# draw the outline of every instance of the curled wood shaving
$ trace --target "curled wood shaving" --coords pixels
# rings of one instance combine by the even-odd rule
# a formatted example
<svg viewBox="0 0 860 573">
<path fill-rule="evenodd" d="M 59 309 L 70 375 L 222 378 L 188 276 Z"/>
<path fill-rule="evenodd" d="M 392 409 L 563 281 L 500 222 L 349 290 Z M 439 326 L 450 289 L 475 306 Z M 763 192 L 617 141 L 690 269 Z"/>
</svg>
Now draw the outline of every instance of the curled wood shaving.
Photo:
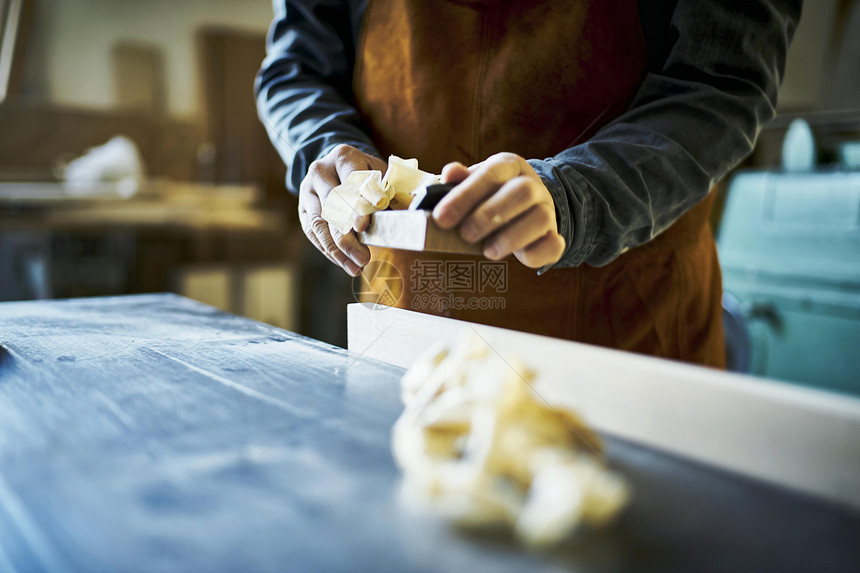
<svg viewBox="0 0 860 573">
<path fill-rule="evenodd" d="M 379 209 L 379 205 L 387 206 L 389 198 L 381 184 L 381 173 L 377 171 L 353 171 L 342 184 L 331 190 L 323 206 L 321 215 L 329 224 L 343 234 L 351 230 L 357 216 L 370 214 Z"/>
<path fill-rule="evenodd" d="M 440 181 L 437 176 L 418 169 L 417 159 L 405 160 L 392 155 L 389 159 L 389 163 L 384 178 L 380 170 L 361 170 L 351 172 L 344 182 L 331 190 L 323 205 L 321 216 L 332 226 L 344 235 L 353 228 L 356 217 L 371 214 L 376 211 L 388 208 L 397 209 L 407 209 L 412 199 L 412 194 L 415 190 Z"/>
<path fill-rule="evenodd" d="M 396 462 L 404 473 L 404 492 L 408 502 L 465 526 L 510 526 L 518 537 L 529 545 L 548 545 L 560 541 L 584 523 L 597 525 L 608 522 L 625 505 L 630 493 L 624 478 L 606 468 L 596 454 L 601 451 L 600 438 L 573 413 L 546 405 L 529 386 L 537 375 L 518 360 L 504 360 L 473 332 L 465 330 L 455 342 L 430 350 L 404 375 L 401 388 L 406 409 L 393 428 L 392 447 Z"/>
<path fill-rule="evenodd" d="M 411 201 L 415 190 L 440 182 L 437 176 L 419 169 L 417 159 L 402 159 L 393 155 L 389 158 L 388 167 L 383 181 L 387 189 L 391 192 L 392 208 L 399 209 L 407 209 Z"/>
</svg>

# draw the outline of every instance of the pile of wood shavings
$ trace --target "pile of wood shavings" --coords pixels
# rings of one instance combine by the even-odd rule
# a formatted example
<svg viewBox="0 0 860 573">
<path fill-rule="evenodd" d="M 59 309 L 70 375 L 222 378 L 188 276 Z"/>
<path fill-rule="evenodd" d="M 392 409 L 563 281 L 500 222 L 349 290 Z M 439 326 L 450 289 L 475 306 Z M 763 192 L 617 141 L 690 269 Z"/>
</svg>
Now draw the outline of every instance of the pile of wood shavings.
<svg viewBox="0 0 860 573">
<path fill-rule="evenodd" d="M 421 357 L 402 379 L 402 395 L 406 408 L 394 426 L 392 446 L 395 459 L 404 474 L 404 494 L 409 502 L 463 526 L 510 526 L 521 541 L 533 546 L 553 545 L 571 534 L 580 524 L 601 525 L 612 519 L 628 501 L 629 489 L 623 477 L 607 469 L 601 458 L 602 446 L 598 437 L 575 414 L 546 404 L 530 387 L 536 375 L 520 361 L 502 357 L 469 328 L 450 344 L 436 348 Z"/>
<path fill-rule="evenodd" d="M 357 216 L 369 215 L 379 210 L 390 209 L 407 209 L 411 201 L 415 190 L 440 182 L 438 176 L 418 169 L 418 159 L 404 159 L 391 155 L 384 177 L 379 170 L 359 170 L 351 172 L 342 184 L 332 189 L 324 202 L 321 216 L 333 227 L 344 235 L 352 229 Z"/>
</svg>

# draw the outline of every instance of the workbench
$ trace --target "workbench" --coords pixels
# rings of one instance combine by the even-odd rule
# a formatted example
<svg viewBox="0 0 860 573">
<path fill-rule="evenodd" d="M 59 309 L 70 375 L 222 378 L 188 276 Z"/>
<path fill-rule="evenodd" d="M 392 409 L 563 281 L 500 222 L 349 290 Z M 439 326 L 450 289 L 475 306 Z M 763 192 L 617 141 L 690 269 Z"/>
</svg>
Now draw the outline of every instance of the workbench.
<svg viewBox="0 0 860 573">
<path fill-rule="evenodd" d="M 0 304 L 0 572 L 31 572 L 436 571 L 766 571 L 857 571 L 860 566 L 860 512 L 606 435 L 608 462 L 631 479 L 633 502 L 611 528 L 579 536 L 559 549 L 535 555 L 501 534 L 477 534 L 455 530 L 430 517 L 413 514 L 398 501 L 399 476 L 390 453 L 389 431 L 402 409 L 399 397 L 400 368 L 170 294 Z"/>
</svg>

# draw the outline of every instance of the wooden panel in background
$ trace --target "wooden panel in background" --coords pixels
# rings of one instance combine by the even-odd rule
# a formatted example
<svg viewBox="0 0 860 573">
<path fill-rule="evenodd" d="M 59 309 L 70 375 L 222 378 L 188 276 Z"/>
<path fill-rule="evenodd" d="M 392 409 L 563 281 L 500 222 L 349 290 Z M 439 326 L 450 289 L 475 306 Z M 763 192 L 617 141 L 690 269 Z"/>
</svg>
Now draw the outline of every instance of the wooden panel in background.
<svg viewBox="0 0 860 573">
<path fill-rule="evenodd" d="M 269 140 L 265 129 L 258 118 L 253 90 L 255 78 L 265 56 L 265 35 L 216 27 L 205 27 L 198 32 L 207 138 L 214 146 L 214 183 L 257 183 L 264 191 L 267 199 L 291 199 L 285 188 L 283 163 Z"/>
<path fill-rule="evenodd" d="M 176 289 L 178 293 L 197 301 L 204 303 L 226 312 L 230 312 L 233 306 L 231 282 L 231 268 L 226 265 L 186 265 L 176 270 Z"/>
<path fill-rule="evenodd" d="M 283 265 L 261 265 L 243 269 L 243 297 L 241 314 L 246 317 L 289 330 L 296 331 L 299 325 L 297 316 L 298 290 L 296 273 L 292 266 Z"/>
<path fill-rule="evenodd" d="M 182 295 L 226 311 L 285 329 L 295 330 L 299 327 L 297 314 L 298 294 L 297 282 L 294 269 L 287 265 L 280 263 L 246 265 L 234 263 L 215 265 L 183 265 L 174 272 L 172 290 Z"/>
<path fill-rule="evenodd" d="M 112 55 L 114 74 L 117 106 L 121 109 L 157 115 L 164 115 L 166 111 L 166 92 L 164 62 L 163 54 L 159 48 L 150 45 L 121 42 L 114 46 Z"/>
<path fill-rule="evenodd" d="M 0 105 L 0 125 L 2 129 L 0 140 L 0 180 L 17 181 L 25 179 L 50 180 L 53 176 L 53 167 L 59 157 L 71 158 L 84 152 L 87 148 L 104 143 L 117 134 L 127 135 L 137 144 L 144 159 L 149 176 L 191 181 L 196 178 L 197 167 L 196 154 L 198 146 L 204 141 L 204 129 L 195 123 L 165 118 L 156 118 L 143 114 L 64 108 L 45 105 L 8 102 Z"/>
</svg>

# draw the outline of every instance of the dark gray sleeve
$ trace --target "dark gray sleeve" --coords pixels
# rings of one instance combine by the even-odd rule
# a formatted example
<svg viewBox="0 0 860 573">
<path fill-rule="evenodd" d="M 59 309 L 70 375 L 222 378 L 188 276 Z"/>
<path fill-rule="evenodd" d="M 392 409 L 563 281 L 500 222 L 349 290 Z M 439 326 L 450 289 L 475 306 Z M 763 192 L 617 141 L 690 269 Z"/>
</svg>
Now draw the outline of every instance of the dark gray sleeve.
<svg viewBox="0 0 860 573">
<path fill-rule="evenodd" d="M 357 20 L 354 3 L 334 0 L 273 0 L 275 16 L 269 32 L 266 57 L 255 83 L 258 113 L 268 132 L 270 138 L 287 166 L 287 188 L 296 193 L 312 161 L 322 157 L 340 143 L 350 144 L 367 153 L 379 156 L 352 102 L 352 75 L 355 56 L 355 25 Z"/>
<path fill-rule="evenodd" d="M 708 194 L 709 189 L 752 151 L 761 128 L 774 117 L 777 92 L 784 70 L 787 50 L 800 16 L 802 0 L 677 0 L 670 17 L 665 59 L 649 71 L 626 112 L 586 142 L 566 150 L 552 158 L 530 161 L 554 197 L 561 234 L 567 242 L 566 250 L 556 267 L 569 267 L 586 263 L 597 266 L 608 264 L 625 250 L 653 239 Z"/>
</svg>

